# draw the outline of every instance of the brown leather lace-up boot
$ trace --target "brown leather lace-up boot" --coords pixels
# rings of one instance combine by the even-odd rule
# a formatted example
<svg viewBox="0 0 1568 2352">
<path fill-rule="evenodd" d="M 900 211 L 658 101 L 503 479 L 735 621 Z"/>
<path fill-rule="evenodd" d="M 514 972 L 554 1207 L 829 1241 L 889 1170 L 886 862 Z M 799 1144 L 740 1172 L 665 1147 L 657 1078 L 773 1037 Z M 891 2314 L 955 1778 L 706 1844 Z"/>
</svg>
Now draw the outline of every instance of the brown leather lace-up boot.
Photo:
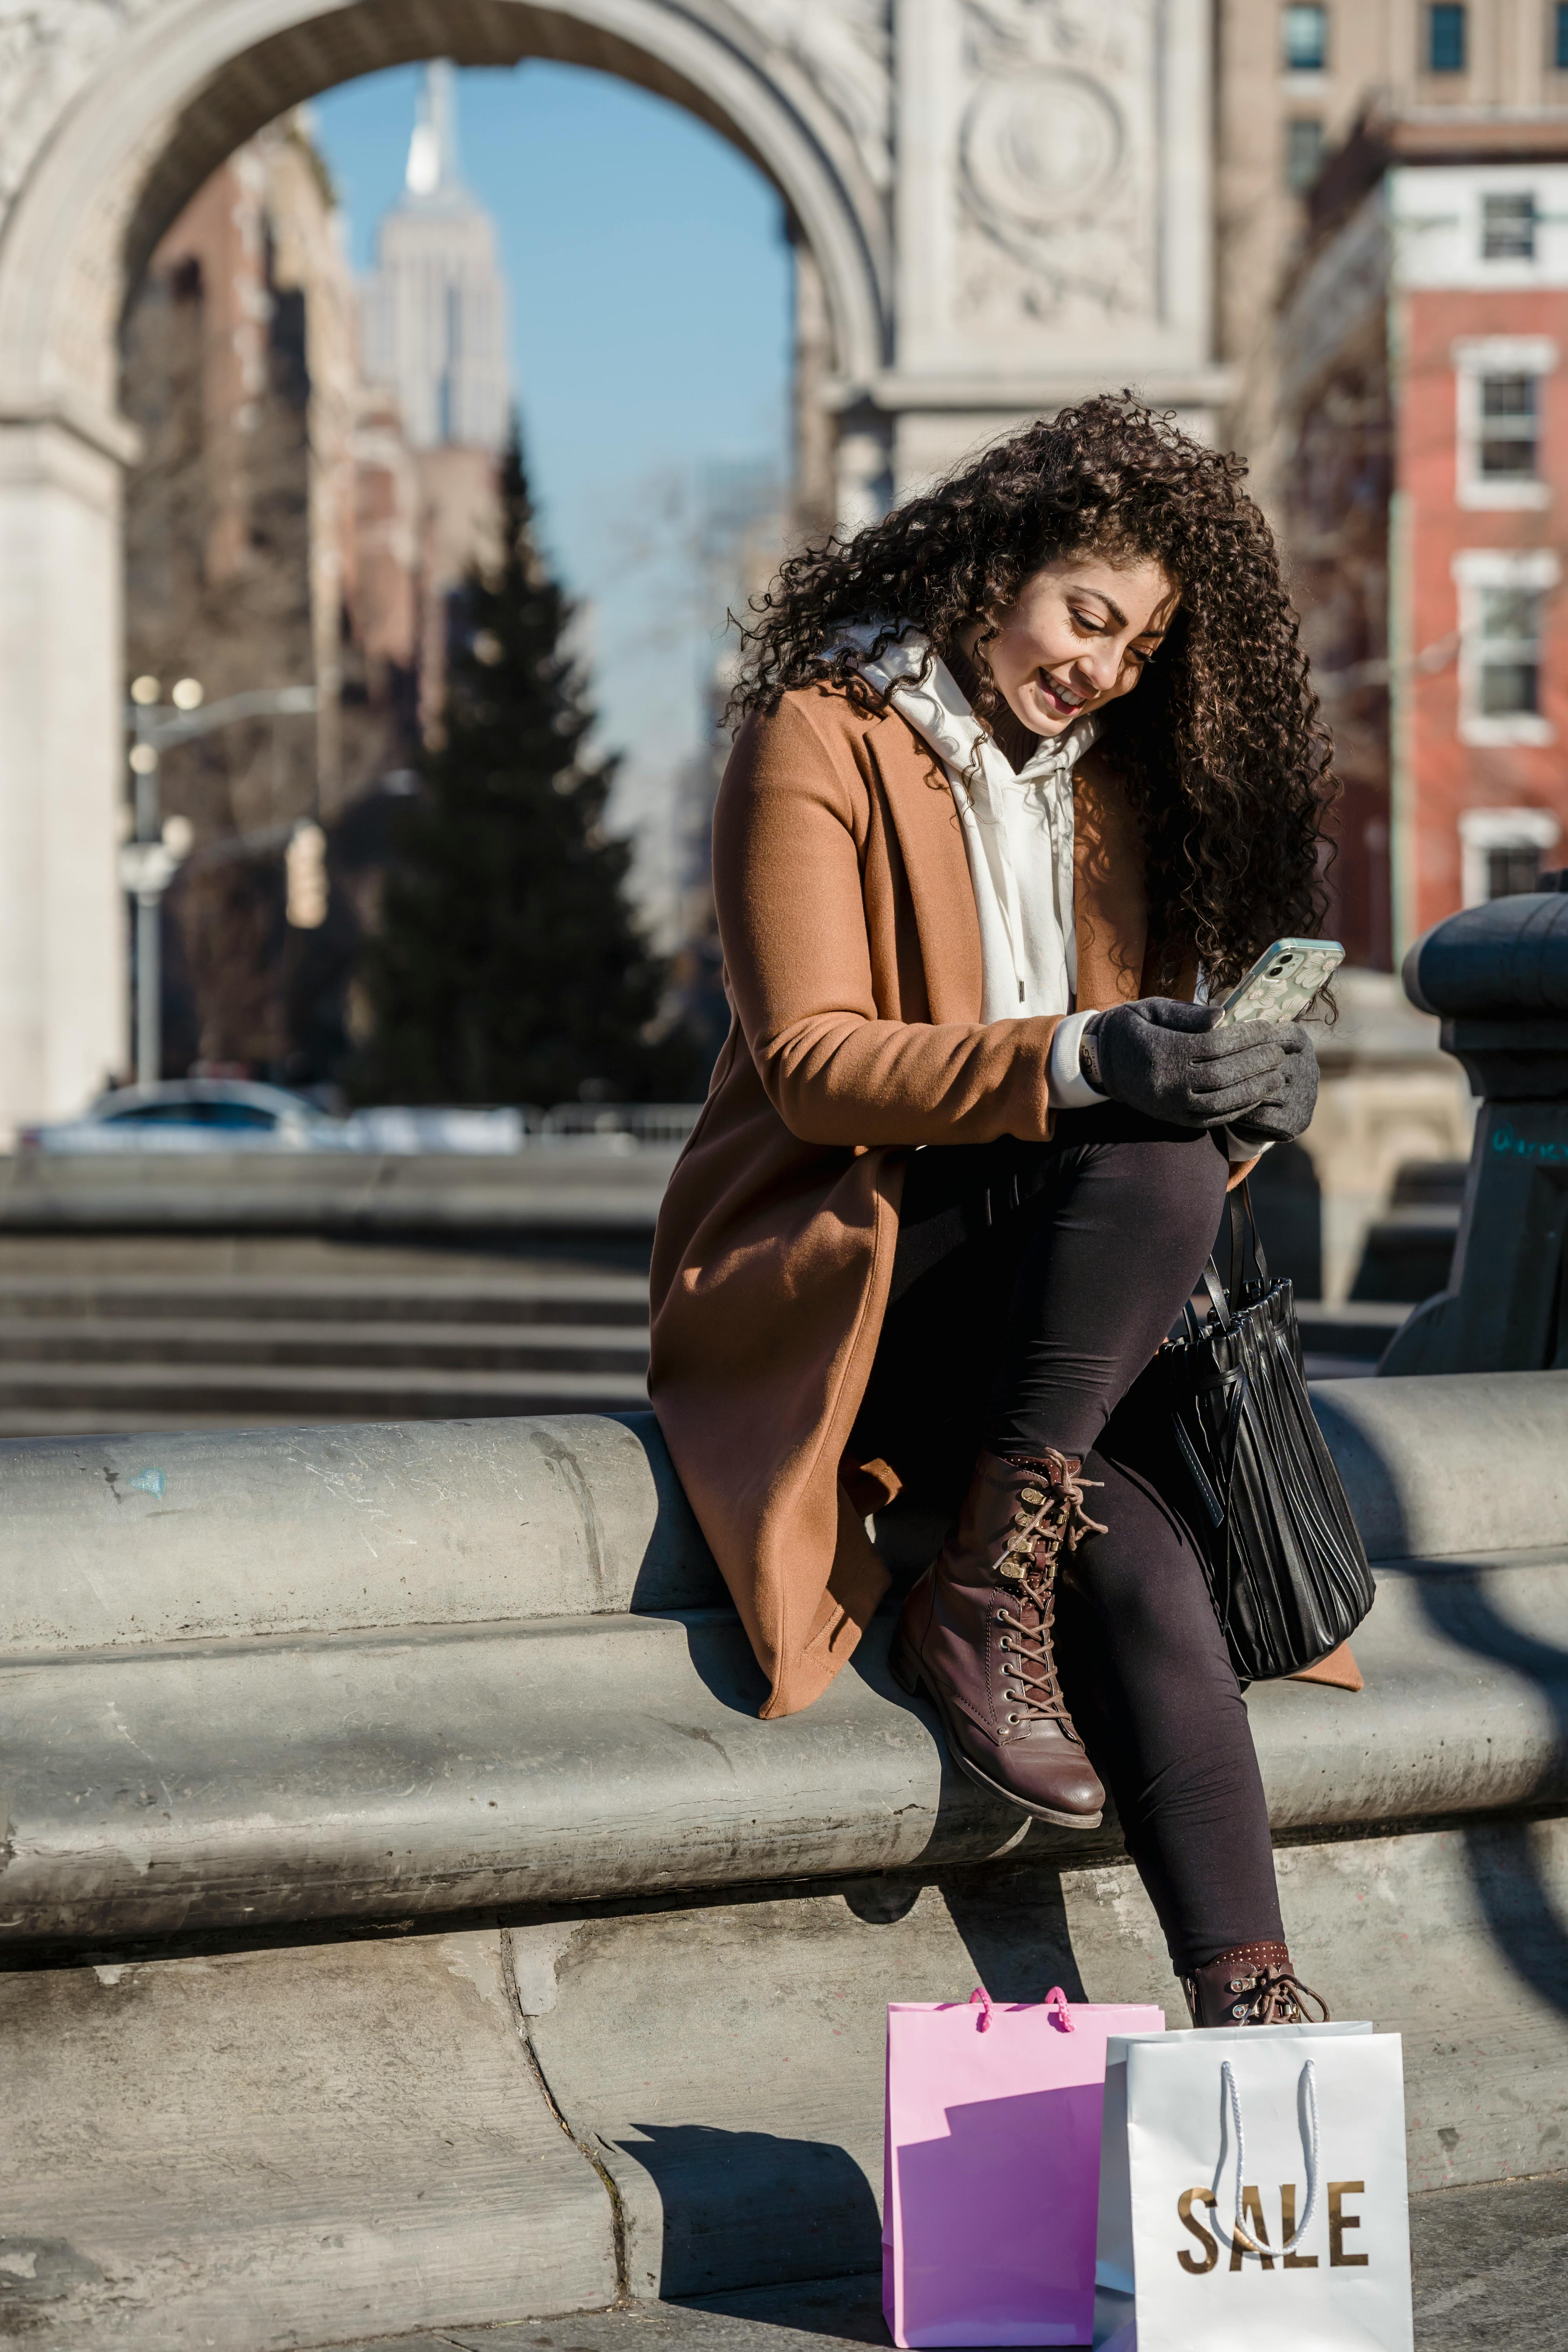
<svg viewBox="0 0 1568 2352">
<path fill-rule="evenodd" d="M 1194 2025 L 1202 2028 L 1330 2021 L 1330 2011 L 1321 1998 L 1294 1977 L 1287 1946 L 1276 1940 L 1237 1947 L 1182 1979 Z M 1310 2021 L 1303 2003 L 1315 2003 L 1321 2016 Z"/>
<path fill-rule="evenodd" d="M 1058 1825 L 1091 1828 L 1100 1825 L 1106 1796 L 1068 1715 L 1060 1689 L 1052 1640 L 1058 1562 L 1084 1535 L 1105 1531 L 1084 1513 L 1079 1461 L 1050 1451 L 1038 1457 L 1004 1457 L 982 1452 L 955 1530 L 910 1592 L 899 1622 L 890 1659 L 893 1674 L 911 1695 L 923 1690 L 937 1706 L 952 1759 L 978 1784 L 1038 1819 Z"/>
</svg>

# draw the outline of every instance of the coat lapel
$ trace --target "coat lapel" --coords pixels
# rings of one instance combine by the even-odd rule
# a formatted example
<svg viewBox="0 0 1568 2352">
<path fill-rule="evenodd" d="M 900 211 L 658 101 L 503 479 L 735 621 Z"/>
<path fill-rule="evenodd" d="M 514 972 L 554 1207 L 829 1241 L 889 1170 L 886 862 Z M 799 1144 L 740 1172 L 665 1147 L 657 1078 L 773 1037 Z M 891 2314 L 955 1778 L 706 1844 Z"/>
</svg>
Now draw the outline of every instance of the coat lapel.
<svg viewBox="0 0 1568 2352">
<path fill-rule="evenodd" d="M 867 738 L 882 782 L 884 803 L 902 856 L 926 982 L 931 1023 L 977 1023 L 981 1018 L 983 982 L 981 936 L 963 839 L 948 782 L 938 761 L 903 719 L 889 711 Z"/>
</svg>

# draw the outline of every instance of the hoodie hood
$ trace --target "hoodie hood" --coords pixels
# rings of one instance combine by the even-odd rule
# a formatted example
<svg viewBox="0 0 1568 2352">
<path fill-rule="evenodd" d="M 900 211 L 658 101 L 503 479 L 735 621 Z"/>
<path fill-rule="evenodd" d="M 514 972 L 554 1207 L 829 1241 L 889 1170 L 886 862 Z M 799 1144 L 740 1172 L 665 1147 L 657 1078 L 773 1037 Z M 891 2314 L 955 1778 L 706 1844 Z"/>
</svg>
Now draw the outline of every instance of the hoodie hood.
<svg viewBox="0 0 1568 2352">
<path fill-rule="evenodd" d="M 1101 732 L 1100 718 L 1093 712 L 1056 737 L 1045 737 L 1021 771 L 1014 770 L 923 634 L 911 628 L 873 656 L 879 625 L 861 623 L 842 630 L 829 652 L 851 648 L 860 673 L 931 749 L 944 766 L 962 826 L 981 929 L 984 977 L 983 1020 L 1068 1013 L 1076 996 L 1073 770 Z"/>
</svg>

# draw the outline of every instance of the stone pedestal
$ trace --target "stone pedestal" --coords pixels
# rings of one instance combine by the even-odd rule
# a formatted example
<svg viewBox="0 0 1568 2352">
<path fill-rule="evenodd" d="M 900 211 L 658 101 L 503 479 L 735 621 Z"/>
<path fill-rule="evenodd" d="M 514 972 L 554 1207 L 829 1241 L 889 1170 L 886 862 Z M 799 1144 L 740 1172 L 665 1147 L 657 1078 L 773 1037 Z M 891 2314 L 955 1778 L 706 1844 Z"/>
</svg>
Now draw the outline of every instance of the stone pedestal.
<svg viewBox="0 0 1568 2352">
<path fill-rule="evenodd" d="M 1568 1369 L 1568 895 L 1532 893 L 1491 902 L 1445 920 L 1415 943 L 1405 961 L 1405 982 L 1414 1003 L 1443 1016 L 1442 1041 L 1482 1098 L 1449 1288 L 1419 1308 L 1391 1346 L 1380 1369 L 1388 1374 L 1444 1373 Z"/>
<path fill-rule="evenodd" d="M 1229 379 L 1214 362 L 1212 309 L 1211 86 L 1209 0 L 1065 0 L 1047 9 L 1018 0 L 896 0 L 895 362 L 877 389 L 879 404 L 895 421 L 895 476 L 900 490 L 914 488 L 1014 425 L 1104 386 L 1135 383 L 1155 404 L 1195 411 L 1202 425 L 1226 395 Z"/>
<path fill-rule="evenodd" d="M 1316 1115 L 1301 1140 L 1319 1183 L 1321 1222 L 1322 1297 L 1336 1304 L 1349 1297 L 1371 1225 L 1386 1209 L 1399 1169 L 1410 1161 L 1463 1160 L 1469 1151 L 1475 1112 L 1461 1074 L 1439 1049 L 1438 1024 L 1408 1004 L 1394 974 L 1348 970 L 1334 982 L 1339 1018 L 1332 1024 L 1313 1022 L 1313 1034 L 1322 1078 Z"/>
</svg>

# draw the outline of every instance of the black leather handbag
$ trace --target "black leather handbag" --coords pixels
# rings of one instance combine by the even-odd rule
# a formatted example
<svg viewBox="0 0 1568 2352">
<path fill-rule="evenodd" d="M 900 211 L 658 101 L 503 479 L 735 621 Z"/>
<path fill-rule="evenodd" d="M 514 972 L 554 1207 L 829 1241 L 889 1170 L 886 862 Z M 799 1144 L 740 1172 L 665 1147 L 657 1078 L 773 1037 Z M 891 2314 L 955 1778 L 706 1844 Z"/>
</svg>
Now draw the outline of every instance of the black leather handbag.
<svg viewBox="0 0 1568 2352">
<path fill-rule="evenodd" d="M 1342 1481 L 1314 1417 L 1307 1392 L 1290 1280 L 1270 1282 L 1245 1182 L 1230 1198 L 1230 1282 L 1223 1287 L 1212 1255 L 1204 1275 L 1214 1312 L 1205 1318 L 1189 1303 L 1184 1333 L 1166 1341 L 1145 1375 L 1172 1415 L 1176 1446 L 1197 1504 L 1189 1517 L 1237 1675 L 1245 1682 L 1278 1679 L 1321 1661 L 1350 1636 L 1372 1607 L 1375 1586 Z"/>
</svg>

